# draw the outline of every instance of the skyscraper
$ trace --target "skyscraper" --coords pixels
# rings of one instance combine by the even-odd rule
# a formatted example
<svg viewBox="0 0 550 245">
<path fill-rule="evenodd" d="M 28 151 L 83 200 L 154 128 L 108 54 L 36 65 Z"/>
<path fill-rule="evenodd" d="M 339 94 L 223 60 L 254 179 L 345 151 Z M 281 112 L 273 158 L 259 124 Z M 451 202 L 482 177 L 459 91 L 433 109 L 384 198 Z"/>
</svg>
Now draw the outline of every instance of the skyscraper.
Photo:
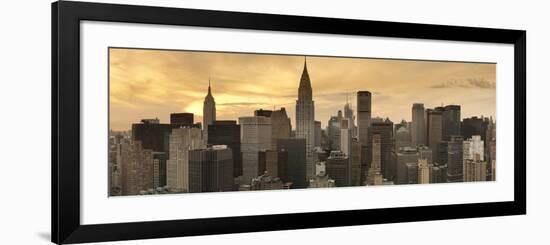
<svg viewBox="0 0 550 245">
<path fill-rule="evenodd" d="M 352 130 L 353 129 L 349 128 L 351 122 L 347 118 L 343 118 L 341 121 L 340 136 L 340 145 L 339 149 L 348 157 L 350 157 L 351 153 Z"/>
<path fill-rule="evenodd" d="M 398 148 L 409 146 L 409 147 L 412 146 L 411 137 L 411 135 L 408 129 L 404 127 L 400 127 L 396 130 L 395 137 L 395 148 L 396 152 L 400 149 Z"/>
<path fill-rule="evenodd" d="M 153 155 L 151 150 L 143 148 L 140 141 L 132 141 L 129 143 L 122 143 L 120 146 L 120 159 L 121 195 L 137 195 L 140 191 L 149 189 L 154 187 L 154 174 Z"/>
<path fill-rule="evenodd" d="M 414 103 L 412 107 L 412 119 L 411 132 L 412 146 L 422 145 L 426 145 L 426 134 L 427 136 L 426 129 L 425 114 L 424 105 L 421 103 Z"/>
<path fill-rule="evenodd" d="M 480 181 L 486 181 L 486 175 L 487 163 L 484 161 L 482 161 L 479 154 L 475 153 L 473 159 L 465 159 L 464 162 L 464 175 L 463 179 L 465 182 Z"/>
<path fill-rule="evenodd" d="M 350 170 L 349 158 L 344 154 L 340 151 L 332 151 L 329 156 L 325 163 L 326 165 L 326 173 L 330 178 L 334 179 L 336 187 L 342 187 L 351 185 Z"/>
<path fill-rule="evenodd" d="M 430 182 L 430 167 L 428 163 L 427 159 L 419 158 L 418 163 L 418 184 L 429 184 Z"/>
<path fill-rule="evenodd" d="M 390 180 L 394 179 L 396 169 L 395 164 L 391 155 L 394 148 L 393 126 L 393 122 L 388 119 L 383 120 L 371 123 L 368 134 L 368 138 L 371 141 L 367 143 L 367 159 L 365 168 L 366 172 L 371 167 L 371 163 L 373 158 L 373 143 L 372 138 L 374 134 L 379 134 L 380 140 L 381 156 L 380 160 L 381 168 L 381 172 L 384 178 Z"/>
<path fill-rule="evenodd" d="M 199 149 L 203 149 L 206 147 L 206 143 L 202 137 L 201 130 L 197 128 L 191 128 L 187 127 L 185 128 L 177 128 L 172 130 L 169 139 L 169 158 L 167 161 L 167 184 L 173 192 L 189 192 L 189 150 Z"/>
<path fill-rule="evenodd" d="M 315 141 L 314 146 L 317 147 L 321 146 L 322 138 L 322 134 L 321 123 L 320 121 L 316 121 L 314 122 L 315 126 L 315 130 L 314 128 L 315 136 Z"/>
<path fill-rule="evenodd" d="M 189 126 L 193 124 L 194 122 L 194 114 L 192 113 L 171 113 L 170 116 L 170 124 L 174 125 L 185 126 Z"/>
<path fill-rule="evenodd" d="M 371 162 L 370 167 L 367 174 L 367 185 L 381 185 L 383 181 L 383 179 L 381 171 L 381 135 L 378 133 L 374 133 L 376 134 L 372 134 L 372 141 L 373 141 L 371 145 L 372 149 L 372 158 Z"/>
<path fill-rule="evenodd" d="M 484 161 L 484 141 L 482 140 L 480 135 L 473 135 L 471 138 L 464 140 L 463 145 L 463 159 L 465 160 L 469 159 L 474 160 L 477 154 L 479 158 L 479 161 Z"/>
<path fill-rule="evenodd" d="M 351 177 L 351 185 L 354 186 L 358 186 L 362 185 L 361 180 L 362 176 L 361 165 L 361 146 L 357 138 L 352 138 L 351 143 L 351 151 L 349 159 L 350 163 L 351 173 L 350 179 Z"/>
<path fill-rule="evenodd" d="M 161 124 L 158 119 L 143 119 L 140 123 L 136 123 L 132 124 L 132 141 L 140 141 L 143 148 L 145 149 L 149 149 L 155 152 L 168 152 L 168 143 L 167 139 L 172 129 L 177 127 L 176 125 L 168 124 Z"/>
<path fill-rule="evenodd" d="M 166 169 L 167 153 L 163 152 L 154 152 L 152 153 L 153 161 L 153 186 L 154 188 L 167 186 L 166 185 Z"/>
<path fill-rule="evenodd" d="M 304 66 L 298 90 L 298 98 L 296 101 L 296 138 L 302 138 L 306 140 L 306 176 L 314 176 L 314 165 L 313 150 L 315 142 L 314 107 L 314 102 L 312 99 L 312 88 L 307 68 L 307 63 L 304 59 Z"/>
<path fill-rule="evenodd" d="M 226 145 L 232 150 L 233 170 L 233 177 L 237 177 L 242 175 L 242 166 L 240 128 L 236 121 L 232 120 L 217 120 L 212 124 L 207 126 L 209 132 L 207 142 L 210 145 Z"/>
<path fill-rule="evenodd" d="M 447 182 L 459 182 L 463 181 L 463 165 L 464 167 L 463 158 L 463 136 L 451 136 L 450 140 L 448 143 L 448 157 Z"/>
<path fill-rule="evenodd" d="M 230 191 L 234 190 L 232 151 L 224 145 L 216 145 L 206 149 L 197 149 L 189 151 L 189 192 L 215 192 Z"/>
<path fill-rule="evenodd" d="M 211 125 L 215 120 L 216 122 L 216 104 L 211 92 L 210 79 L 209 81 L 208 92 L 204 100 L 203 109 L 203 123 L 202 125 L 204 133 L 204 138 L 207 139 L 208 137 L 208 125 Z"/>
<path fill-rule="evenodd" d="M 440 143 L 443 139 L 442 138 L 442 132 L 443 127 L 442 122 L 442 109 L 443 108 L 439 107 L 434 109 L 427 109 L 426 114 L 427 122 L 426 126 L 427 134 L 427 145 L 431 148 L 433 153 L 436 154 L 438 153 Z"/>
<path fill-rule="evenodd" d="M 357 113 L 358 135 L 359 141 L 362 145 L 366 145 L 369 143 L 368 136 L 368 131 L 371 124 L 371 93 L 368 91 L 358 91 L 357 94 Z"/>
<path fill-rule="evenodd" d="M 341 118 L 340 118 L 336 116 L 331 116 L 328 122 L 327 128 L 329 144 L 329 149 L 332 150 L 340 150 L 340 128 Z"/>
<path fill-rule="evenodd" d="M 344 107 L 344 117 L 347 118 L 349 123 L 348 128 L 351 129 L 353 138 L 354 137 L 358 137 L 356 136 L 357 132 L 357 129 L 355 125 L 355 119 L 354 112 L 349 101 L 346 95 L 346 103 Z"/>
<path fill-rule="evenodd" d="M 294 188 L 307 188 L 306 169 L 306 146 L 305 139 L 300 139 L 290 138 L 288 139 L 278 139 L 277 146 L 277 151 L 284 151 L 288 152 L 287 168 L 287 172 L 289 179 L 289 181 L 293 183 L 292 186 Z"/>
<path fill-rule="evenodd" d="M 277 144 L 277 139 L 285 139 L 290 138 L 291 132 L 291 120 L 287 115 L 286 111 L 284 107 L 277 110 L 272 111 L 270 118 L 271 118 L 272 132 L 271 147 L 273 150 L 277 149 L 276 142 Z"/>
<path fill-rule="evenodd" d="M 460 105 L 448 105 L 443 108 L 442 117 L 442 139 L 447 141 L 451 139 L 449 138 L 454 135 L 461 135 L 461 109 Z"/>
<path fill-rule="evenodd" d="M 251 178 L 256 178 L 259 174 L 260 169 L 259 152 L 269 150 L 271 149 L 271 138 L 272 134 L 271 129 L 271 119 L 263 116 L 254 116 L 252 117 L 239 117 L 239 122 L 241 130 L 241 146 L 243 170 L 243 180 L 245 184 L 250 184 Z"/>
<path fill-rule="evenodd" d="M 397 184 L 409 184 L 409 169 L 407 164 L 416 166 L 419 158 L 419 154 L 416 148 L 410 147 L 404 147 L 398 150 L 400 151 L 396 154 L 397 156 L 397 178 L 393 181 Z"/>
</svg>

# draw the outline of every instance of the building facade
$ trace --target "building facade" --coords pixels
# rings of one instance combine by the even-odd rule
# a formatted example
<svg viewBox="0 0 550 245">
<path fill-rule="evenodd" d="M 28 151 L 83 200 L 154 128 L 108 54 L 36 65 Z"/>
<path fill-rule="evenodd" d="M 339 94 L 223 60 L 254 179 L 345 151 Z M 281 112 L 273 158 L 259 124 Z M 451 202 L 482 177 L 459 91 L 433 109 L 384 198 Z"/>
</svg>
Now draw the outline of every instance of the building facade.
<svg viewBox="0 0 550 245">
<path fill-rule="evenodd" d="M 262 116 L 255 116 L 251 117 L 239 117 L 239 123 L 241 130 L 241 147 L 243 171 L 243 178 L 244 183 L 249 184 L 251 180 L 259 175 L 260 171 L 260 152 L 272 149 L 271 148 L 271 140 L 272 134 L 271 129 L 272 127 L 270 118 Z"/>
<path fill-rule="evenodd" d="M 177 128 L 172 130 L 169 139 L 169 158 L 167 161 L 167 184 L 172 192 L 189 192 L 189 150 L 202 149 L 206 148 L 206 143 L 202 136 L 202 131 L 198 128 L 194 128 L 188 127 L 186 128 Z"/>
<path fill-rule="evenodd" d="M 412 146 L 425 145 L 427 144 L 426 138 L 427 134 L 426 130 L 425 113 L 424 104 L 420 103 L 414 103 L 412 107 L 412 113 L 411 134 Z"/>
<path fill-rule="evenodd" d="M 197 149 L 189 151 L 189 192 L 214 192 L 233 191 L 234 189 L 232 151 L 224 145 L 215 145 L 206 149 Z"/>
<path fill-rule="evenodd" d="M 372 96 L 369 91 L 357 91 L 357 115 L 358 137 L 359 141 L 362 145 L 366 145 L 369 143 L 368 136 L 368 131 L 371 124 L 371 106 Z"/>
</svg>

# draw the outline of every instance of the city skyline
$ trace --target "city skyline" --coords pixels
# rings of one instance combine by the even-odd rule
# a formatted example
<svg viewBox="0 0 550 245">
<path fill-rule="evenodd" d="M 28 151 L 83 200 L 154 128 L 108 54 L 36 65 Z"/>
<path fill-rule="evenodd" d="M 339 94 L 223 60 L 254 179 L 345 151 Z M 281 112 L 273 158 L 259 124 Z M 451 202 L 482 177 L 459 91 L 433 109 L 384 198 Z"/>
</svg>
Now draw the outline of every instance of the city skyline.
<svg viewBox="0 0 550 245">
<path fill-rule="evenodd" d="M 292 130 L 296 129 L 295 107 L 298 83 L 302 74 L 304 56 L 228 53 L 110 48 L 110 130 L 129 130 L 130 125 L 144 118 L 158 118 L 164 122 L 169 121 L 170 112 L 194 112 L 196 122 L 202 122 L 204 97 L 207 92 L 210 81 L 217 108 L 216 120 L 236 120 L 241 116 L 252 116 L 254 111 L 260 108 L 270 110 L 285 107 L 291 120 Z M 477 116 L 495 117 L 496 103 L 496 65 L 483 63 L 445 62 L 356 58 L 322 57 L 306 56 L 315 105 L 315 118 L 325 129 L 328 119 L 344 107 L 347 100 L 352 104 L 352 110 L 356 110 L 355 93 L 360 90 L 372 91 L 372 117 L 387 117 L 394 122 L 411 121 L 410 107 L 414 103 L 423 103 L 426 109 L 449 104 L 458 104 L 462 106 L 462 118 Z"/>
</svg>

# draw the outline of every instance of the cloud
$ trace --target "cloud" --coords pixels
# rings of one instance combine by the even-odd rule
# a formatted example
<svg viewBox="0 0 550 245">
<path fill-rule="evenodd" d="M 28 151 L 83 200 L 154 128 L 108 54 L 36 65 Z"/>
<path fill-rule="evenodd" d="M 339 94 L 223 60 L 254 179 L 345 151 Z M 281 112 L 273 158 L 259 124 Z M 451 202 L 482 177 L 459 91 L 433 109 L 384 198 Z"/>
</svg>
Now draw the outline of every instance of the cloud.
<svg viewBox="0 0 550 245">
<path fill-rule="evenodd" d="M 218 103 L 218 105 L 227 106 L 242 106 L 259 105 L 266 105 L 266 103 L 256 102 L 230 102 L 228 103 Z"/>
<path fill-rule="evenodd" d="M 464 80 L 450 80 L 446 82 L 430 86 L 430 88 L 434 88 L 438 89 L 443 88 L 471 88 L 492 89 L 496 87 L 496 86 L 495 82 L 492 82 L 483 78 L 468 78 Z"/>
</svg>

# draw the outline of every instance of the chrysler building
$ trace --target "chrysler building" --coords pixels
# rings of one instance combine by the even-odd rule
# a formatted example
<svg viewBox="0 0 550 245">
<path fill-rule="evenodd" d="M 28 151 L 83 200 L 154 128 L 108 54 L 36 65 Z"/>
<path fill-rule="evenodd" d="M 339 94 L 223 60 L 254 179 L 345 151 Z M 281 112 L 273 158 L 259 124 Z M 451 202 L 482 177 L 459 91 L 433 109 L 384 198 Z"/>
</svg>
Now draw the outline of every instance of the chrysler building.
<svg viewBox="0 0 550 245">
<path fill-rule="evenodd" d="M 307 68 L 307 62 L 304 58 L 304 66 L 298 90 L 298 98 L 296 102 L 296 138 L 306 138 L 306 177 L 314 176 L 314 168 L 315 164 L 313 156 L 313 150 L 315 141 L 314 112 L 314 102 L 312 99 L 312 89 L 310 79 Z"/>
</svg>

